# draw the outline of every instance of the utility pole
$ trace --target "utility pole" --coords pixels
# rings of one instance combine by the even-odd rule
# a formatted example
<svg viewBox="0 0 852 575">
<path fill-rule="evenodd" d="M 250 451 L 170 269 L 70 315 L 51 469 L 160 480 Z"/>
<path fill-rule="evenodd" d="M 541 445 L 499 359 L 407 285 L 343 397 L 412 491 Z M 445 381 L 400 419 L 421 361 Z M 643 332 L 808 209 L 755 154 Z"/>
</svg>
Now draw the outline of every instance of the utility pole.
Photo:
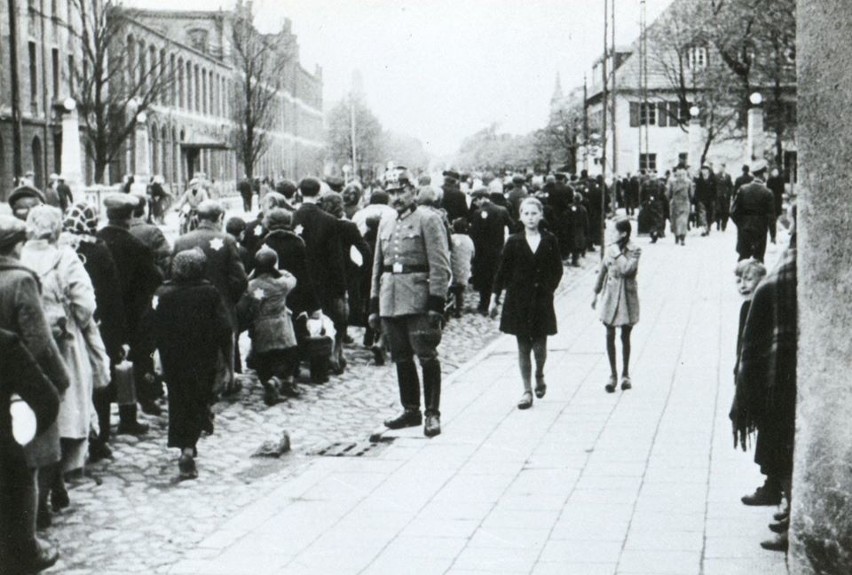
<svg viewBox="0 0 852 575">
<path fill-rule="evenodd" d="M 609 0 L 604 0 L 604 25 L 603 44 L 604 48 L 602 66 L 602 77 L 603 81 L 602 88 L 602 134 L 601 138 L 602 142 L 601 167 L 602 184 L 601 197 L 601 214 L 599 223 L 599 227 L 601 247 L 601 260 L 605 255 L 605 225 L 606 173 L 607 119 L 608 93 L 607 95 L 607 76 L 608 28 L 608 12 Z"/>
<path fill-rule="evenodd" d="M 647 23 L 646 0 L 641 0 L 641 38 L 642 54 L 641 69 L 643 104 L 645 111 L 644 134 L 644 147 L 646 158 L 646 166 L 650 167 L 649 138 L 649 126 L 650 112 L 648 108 L 648 92 L 647 43 Z M 640 135 L 642 131 L 641 112 L 640 114 Z"/>
<path fill-rule="evenodd" d="M 617 57 L 615 38 L 615 0 L 612 0 L 612 19 L 611 42 L 611 51 L 613 56 L 612 77 L 612 136 L 613 151 L 612 160 L 613 166 L 612 170 L 613 176 L 613 191 L 615 191 L 615 179 L 618 173 L 618 158 L 617 135 L 617 100 L 616 79 Z"/>
<path fill-rule="evenodd" d="M 13 170 L 13 186 L 20 185 L 20 179 L 23 173 L 22 166 L 22 148 L 21 125 L 20 96 L 18 60 L 17 15 L 17 9 L 15 0 L 8 0 L 10 51 L 10 75 L 12 126 Z"/>
<path fill-rule="evenodd" d="M 358 176 L 357 155 L 356 128 L 355 99 L 354 91 L 350 96 L 350 118 L 351 138 L 352 160 L 352 172 L 354 176 Z"/>
</svg>

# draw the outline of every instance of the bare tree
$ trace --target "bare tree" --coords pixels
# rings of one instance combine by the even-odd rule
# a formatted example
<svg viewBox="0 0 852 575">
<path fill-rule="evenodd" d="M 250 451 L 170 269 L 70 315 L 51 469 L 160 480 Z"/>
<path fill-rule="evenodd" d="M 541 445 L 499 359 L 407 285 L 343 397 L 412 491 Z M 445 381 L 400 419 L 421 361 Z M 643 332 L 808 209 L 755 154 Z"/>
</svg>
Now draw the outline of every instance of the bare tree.
<svg viewBox="0 0 852 575">
<path fill-rule="evenodd" d="M 134 132 L 137 114 L 148 111 L 170 88 L 173 79 L 156 57 L 149 61 L 148 54 L 128 44 L 128 14 L 121 6 L 119 0 L 70 0 L 73 21 L 65 24 L 80 51 L 80 60 L 72 71 L 74 82 L 74 94 L 87 141 L 86 152 L 94 164 L 94 181 L 103 183 L 107 168 L 124 151 L 124 145 Z"/>
<path fill-rule="evenodd" d="M 352 143 L 353 121 L 358 170 L 361 177 L 373 177 L 371 166 L 382 163 L 385 158 L 385 140 L 381 124 L 362 98 L 351 92 L 347 97 L 336 104 L 327 114 L 327 150 L 329 158 L 339 165 L 352 162 Z M 401 163 L 402 158 L 388 158 Z"/>
<path fill-rule="evenodd" d="M 271 143 L 271 133 L 281 115 L 280 91 L 284 88 L 287 66 L 291 59 L 291 37 L 283 30 L 276 34 L 261 34 L 254 26 L 250 5 L 238 4 L 235 10 L 231 33 L 231 41 L 236 75 L 232 99 L 233 125 L 232 138 L 238 159 L 242 162 L 246 176 L 250 179 L 254 176 L 254 166 L 268 150 Z"/>
<path fill-rule="evenodd" d="M 664 121 L 670 124 L 676 124 L 686 131 L 689 117 L 685 112 L 695 105 L 698 109 L 700 122 L 703 128 L 703 144 L 700 161 L 703 165 L 710 147 L 713 143 L 736 136 L 737 119 L 740 115 L 742 98 L 738 91 L 731 87 L 737 85 L 736 79 L 730 68 L 714 50 L 707 24 L 712 21 L 710 6 L 703 0 L 692 0 L 675 4 L 650 31 L 649 38 L 654 48 L 649 54 L 656 69 L 665 77 L 669 88 L 675 92 L 678 102 L 677 108 L 673 110 L 664 104 L 657 105 L 658 113 L 667 115 Z"/>
<path fill-rule="evenodd" d="M 569 166 L 572 172 L 576 166 L 577 154 L 583 138 L 584 126 L 583 100 L 575 95 L 560 104 L 551 112 L 548 123 L 545 127 L 533 133 L 533 144 L 536 162 L 536 166 L 546 172 L 550 172 L 553 164 L 560 166 Z"/>
</svg>

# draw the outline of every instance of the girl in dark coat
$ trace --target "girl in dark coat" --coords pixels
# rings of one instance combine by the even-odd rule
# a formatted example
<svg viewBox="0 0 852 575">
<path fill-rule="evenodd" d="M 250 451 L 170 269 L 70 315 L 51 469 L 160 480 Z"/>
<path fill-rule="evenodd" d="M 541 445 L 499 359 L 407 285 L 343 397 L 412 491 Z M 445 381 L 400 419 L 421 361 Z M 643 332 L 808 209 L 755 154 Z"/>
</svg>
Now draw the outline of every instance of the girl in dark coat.
<svg viewBox="0 0 852 575">
<path fill-rule="evenodd" d="M 148 317 L 150 333 L 160 354 L 169 395 L 169 419 L 168 446 L 181 449 L 179 467 L 181 479 L 195 479 L 197 474 L 194 458 L 197 453 L 196 446 L 202 431 L 212 433 L 213 429 L 211 413 L 209 409 L 216 372 L 218 354 L 228 349 L 232 330 L 230 319 L 217 289 L 204 278 L 205 255 L 198 248 L 177 253 L 172 262 L 172 280 L 160 287 L 154 295 Z"/>
<path fill-rule="evenodd" d="M 521 202 L 519 212 L 524 231 L 510 236 L 503 251 L 502 260 L 495 281 L 490 310 L 492 316 L 496 315 L 498 297 L 505 287 L 506 295 L 500 326 L 501 332 L 516 335 L 519 352 L 519 363 L 524 389 L 518 408 L 527 409 L 532 406 L 531 367 L 530 352 L 534 353 L 536 365 L 535 376 L 536 381 L 535 396 L 542 399 L 546 391 L 543 371 L 546 358 L 547 336 L 557 334 L 557 325 L 553 302 L 554 293 L 560 282 L 563 270 L 557 238 L 552 234 L 539 228 L 543 217 L 543 207 L 540 201 L 534 198 L 527 198 Z"/>
</svg>

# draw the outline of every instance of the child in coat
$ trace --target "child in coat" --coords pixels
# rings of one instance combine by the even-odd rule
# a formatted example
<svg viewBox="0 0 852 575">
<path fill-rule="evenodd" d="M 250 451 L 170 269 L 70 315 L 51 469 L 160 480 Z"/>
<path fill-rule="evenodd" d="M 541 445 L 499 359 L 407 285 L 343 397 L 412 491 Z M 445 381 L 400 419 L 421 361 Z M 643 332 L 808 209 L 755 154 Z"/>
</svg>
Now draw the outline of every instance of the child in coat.
<svg viewBox="0 0 852 575">
<path fill-rule="evenodd" d="M 738 263 L 735 269 L 735 273 L 738 290 L 743 297 L 743 301 L 740 311 L 737 337 L 736 358 L 736 362 L 734 368 L 734 375 L 736 376 L 741 356 L 743 332 L 750 308 L 753 294 L 759 283 L 767 274 L 767 269 L 761 262 L 753 258 L 749 258 Z"/>
<path fill-rule="evenodd" d="M 541 399 L 545 394 L 544 367 L 546 359 L 547 336 L 557 334 L 557 325 L 553 302 L 554 293 L 562 278 L 563 268 L 557 239 L 554 235 L 540 228 L 544 212 L 541 202 L 535 198 L 526 198 L 519 205 L 519 216 L 524 227 L 523 231 L 511 235 L 506 243 L 495 281 L 489 312 L 492 317 L 496 315 L 498 298 L 505 287 L 506 293 L 500 325 L 501 332 L 516 335 L 519 353 L 519 364 L 523 385 L 523 394 L 517 405 L 519 409 L 529 409 L 533 403 L 531 379 L 532 366 L 530 357 L 531 351 L 535 358 L 535 396 Z"/>
<path fill-rule="evenodd" d="M 639 321 L 639 302 L 636 278 L 641 249 L 630 241 L 632 227 L 629 219 L 620 219 L 615 225 L 617 240 L 609 246 L 598 276 L 594 290 L 595 296 L 592 302 L 592 309 L 596 309 L 599 294 L 601 294 L 600 318 L 606 328 L 606 349 L 612 373 L 604 389 L 609 393 L 615 392 L 618 377 L 616 364 L 615 337 L 616 328 L 621 327 L 621 335 L 623 366 L 621 382 L 621 390 L 628 390 L 632 388 L 629 372 L 629 364 L 631 348 L 630 339 L 632 328 Z"/>
<path fill-rule="evenodd" d="M 295 385 L 293 375 L 298 356 L 298 347 L 291 311 L 286 305 L 286 298 L 296 285 L 296 278 L 285 270 L 278 270 L 278 258 L 276 252 L 264 245 L 255 255 L 255 267 L 249 279 L 248 288 L 237 305 L 241 326 L 247 326 L 252 343 L 251 364 L 257 372 L 264 389 L 264 401 L 269 406 L 285 401 L 281 394 L 291 397 L 299 397 L 299 392 Z"/>
<path fill-rule="evenodd" d="M 450 291 L 454 297 L 454 314 L 456 318 L 461 318 L 464 306 L 464 296 L 466 288 L 471 276 L 471 267 L 475 252 L 474 244 L 468 233 L 468 225 L 465 218 L 457 218 L 452 225 L 452 232 L 450 240 L 452 246 L 451 255 L 452 280 Z"/>
</svg>

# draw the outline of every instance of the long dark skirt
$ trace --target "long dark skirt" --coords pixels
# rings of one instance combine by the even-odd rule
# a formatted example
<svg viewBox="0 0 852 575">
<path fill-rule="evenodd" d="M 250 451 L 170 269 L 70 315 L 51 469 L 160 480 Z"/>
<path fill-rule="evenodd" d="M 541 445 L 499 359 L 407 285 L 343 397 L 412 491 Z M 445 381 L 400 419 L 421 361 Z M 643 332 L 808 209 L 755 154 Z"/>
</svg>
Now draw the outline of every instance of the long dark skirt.
<svg viewBox="0 0 852 575">
<path fill-rule="evenodd" d="M 215 367 L 202 370 L 171 371 L 164 368 L 169 397 L 169 417 L 168 446 L 180 448 L 195 448 L 203 430 L 212 433 L 213 429 L 211 412 L 209 406 L 216 373 Z"/>
</svg>

